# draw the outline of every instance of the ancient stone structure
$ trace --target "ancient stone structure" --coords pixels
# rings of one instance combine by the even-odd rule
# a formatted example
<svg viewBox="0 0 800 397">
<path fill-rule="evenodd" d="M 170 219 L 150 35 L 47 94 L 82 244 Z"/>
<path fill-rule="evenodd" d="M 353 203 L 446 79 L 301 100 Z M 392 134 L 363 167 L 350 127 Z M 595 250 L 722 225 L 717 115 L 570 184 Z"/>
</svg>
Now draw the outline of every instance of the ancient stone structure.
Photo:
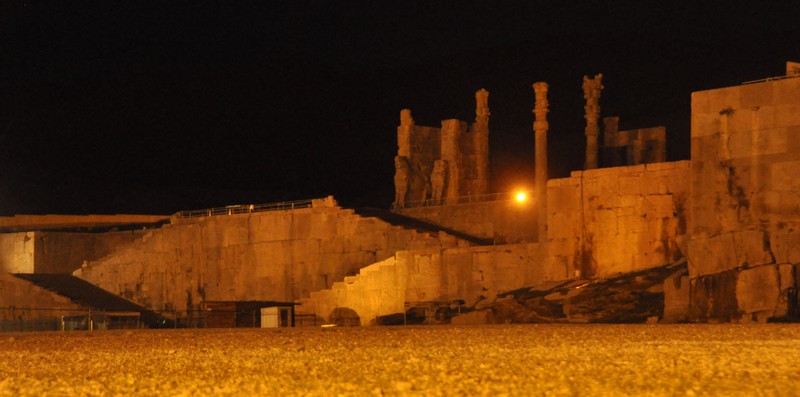
<svg viewBox="0 0 800 397">
<path fill-rule="evenodd" d="M 533 126 L 535 137 L 535 195 L 537 214 L 547 214 L 547 209 L 546 187 L 548 176 L 547 141 L 547 132 L 549 128 L 549 124 L 547 120 L 547 114 L 549 111 L 549 103 L 547 99 L 548 84 L 544 82 L 538 82 L 533 85 L 536 100 L 534 109 L 535 119 Z M 547 232 L 546 216 L 538 216 L 538 236 L 545 237 Z"/>
<path fill-rule="evenodd" d="M 800 265 L 800 233 L 800 142 L 797 138 L 800 133 L 800 75 L 791 75 L 784 78 L 770 79 L 737 86 L 692 93 L 691 123 L 692 155 L 689 237 L 687 252 L 691 282 L 690 318 L 695 321 L 765 320 L 799 315 L 797 295 Z"/>
<path fill-rule="evenodd" d="M 64 315 L 76 315 L 85 314 L 90 308 L 83 307 L 52 291 L 32 285 L 24 280 L 16 277 L 9 273 L 0 272 L 0 308 L 12 308 L 8 310 L 0 310 L 0 320 L 13 320 L 47 318 L 55 318 Z M 49 310 L 35 310 L 45 308 Z"/>
<path fill-rule="evenodd" d="M 606 119 L 606 146 L 635 151 L 625 161 L 640 161 L 644 164 L 575 171 L 567 178 L 546 180 L 544 214 L 504 201 L 455 203 L 460 196 L 486 188 L 479 156 L 487 152 L 488 116 L 485 91 L 476 93 L 476 120 L 470 128 L 456 120 L 444 120 L 441 129 L 416 126 L 408 110 L 401 112 L 396 163 L 397 208 L 391 220 L 340 208 L 332 198 L 314 200 L 303 209 L 221 215 L 193 218 L 176 215 L 154 229 L 90 234 L 11 229 L 0 234 L 0 264 L 5 272 L 68 272 L 78 267 L 74 274 L 100 287 L 154 310 L 193 310 L 206 301 L 275 300 L 304 302 L 298 311 L 331 320 L 335 313 L 353 312 L 362 324 L 373 324 L 380 316 L 401 314 L 414 302 L 430 305 L 460 301 L 474 308 L 489 308 L 505 291 L 570 282 L 578 296 L 557 297 L 565 318 L 606 320 L 605 299 L 636 305 L 634 286 L 648 289 L 639 295 L 652 298 L 663 291 L 663 310 L 637 306 L 637 321 L 662 313 L 665 321 L 759 321 L 800 319 L 800 177 L 800 145 L 795 138 L 800 132 L 800 76 L 789 75 L 738 86 L 692 93 L 692 161 L 650 162 L 649 151 L 630 141 L 662 140 L 662 133 L 618 132 L 618 119 Z M 18 278 L 0 277 L 0 305 L 15 301 L 72 310 L 84 310 Z M 613 284 L 616 296 L 588 296 L 582 278 L 610 279 L 622 275 L 626 285 Z M 539 131 L 546 133 L 546 93 L 536 84 L 537 184 L 547 178 L 539 178 Z M 418 207 L 408 203 L 429 197 L 449 205 Z M 438 226 L 437 230 L 412 230 L 412 221 Z M 537 217 L 546 217 L 547 231 L 538 234 Z M 645 271 L 663 281 L 663 290 L 645 275 Z M 595 281 L 597 294 L 608 290 L 601 281 Z M 598 78 L 586 82 L 600 90 Z"/>
<path fill-rule="evenodd" d="M 786 75 L 789 76 L 793 76 L 800 75 L 800 62 L 787 62 L 786 67 Z"/>
<path fill-rule="evenodd" d="M 408 191 L 411 171 L 410 167 L 408 163 L 408 158 L 403 156 L 395 156 L 395 173 L 394 180 L 396 193 L 395 200 L 396 206 L 403 207 Z"/>
<path fill-rule="evenodd" d="M 604 117 L 603 152 L 603 165 L 609 167 L 662 162 L 666 161 L 666 131 L 664 126 L 623 131 L 618 131 L 619 117 Z"/>
<path fill-rule="evenodd" d="M 351 210 L 341 209 L 331 198 L 316 200 L 311 208 L 195 218 L 176 218 L 166 227 L 150 231 L 133 245 L 110 256 L 90 262 L 74 274 L 107 290 L 157 310 L 197 309 L 202 301 L 228 301 L 251 300 L 292 301 L 308 296 L 310 292 L 323 289 L 368 265 L 388 258 L 401 249 L 443 248 L 469 244 L 449 235 L 421 233 L 413 229 L 396 227 L 379 219 L 361 217 Z"/>
<path fill-rule="evenodd" d="M 437 203 L 441 203 L 444 197 L 447 178 L 447 162 L 444 160 L 435 160 L 433 170 L 431 177 L 432 193 L 432 199 Z"/>
<path fill-rule="evenodd" d="M 486 194 L 488 190 L 488 144 L 489 124 L 488 91 L 481 89 L 476 92 L 476 118 L 470 127 L 462 121 L 452 119 L 442 121 L 441 128 L 428 127 L 415 125 L 410 110 L 404 109 L 401 113 L 401 123 L 398 129 L 398 157 L 395 161 L 396 168 L 395 187 L 396 196 L 393 208 L 402 208 L 416 205 L 429 200 L 435 200 L 442 203 L 457 203 L 460 197 Z"/>
<path fill-rule="evenodd" d="M 594 169 L 598 167 L 598 140 L 599 130 L 598 121 L 600 113 L 599 98 L 603 88 L 602 83 L 603 74 L 597 74 L 591 80 L 586 76 L 583 77 L 583 84 L 584 98 L 586 99 L 585 112 L 586 126 L 585 130 L 586 144 L 585 169 Z"/>
</svg>

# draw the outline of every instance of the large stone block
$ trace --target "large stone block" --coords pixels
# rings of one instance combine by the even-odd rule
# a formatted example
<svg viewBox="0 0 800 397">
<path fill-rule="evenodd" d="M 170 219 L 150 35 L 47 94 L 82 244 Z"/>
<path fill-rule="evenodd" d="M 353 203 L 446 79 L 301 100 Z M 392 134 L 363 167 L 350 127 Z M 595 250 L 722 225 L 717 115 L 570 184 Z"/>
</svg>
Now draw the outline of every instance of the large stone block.
<svg viewBox="0 0 800 397">
<path fill-rule="evenodd" d="M 773 99 L 774 103 L 779 104 L 800 106 L 800 78 L 793 78 L 770 82 L 774 86 Z"/>
<path fill-rule="evenodd" d="M 693 322 L 718 321 L 727 321 L 738 320 L 740 315 L 736 294 L 738 270 L 729 270 L 719 273 L 690 278 L 690 295 L 689 320 Z"/>
<path fill-rule="evenodd" d="M 738 305 L 741 311 L 745 313 L 751 313 L 766 312 L 773 313 L 778 307 L 780 291 L 780 282 L 778 272 L 775 266 L 761 266 L 750 269 L 744 269 L 739 273 L 736 285 L 736 296 Z"/>
<path fill-rule="evenodd" d="M 675 208 L 672 195 L 668 195 L 653 195 L 645 196 L 645 205 L 644 209 L 649 219 L 650 218 L 672 218 L 675 214 Z"/>
<path fill-rule="evenodd" d="M 637 173 L 629 174 L 621 175 L 618 180 L 619 182 L 619 195 L 642 195 L 641 174 Z"/>
<path fill-rule="evenodd" d="M 744 107 L 767 106 L 773 104 L 774 97 L 773 93 L 774 89 L 773 85 L 768 83 L 757 83 L 755 84 L 746 84 L 739 87 L 741 91 L 741 106 Z"/>
<path fill-rule="evenodd" d="M 690 281 L 687 269 L 682 269 L 666 278 L 663 285 L 664 293 L 664 311 L 661 322 L 683 322 L 688 320 L 690 301 Z"/>
<path fill-rule="evenodd" d="M 772 245 L 772 251 L 775 256 L 775 263 L 782 264 L 786 263 L 795 264 L 800 263 L 800 231 L 789 230 L 787 231 L 778 231 L 770 233 L 770 237 Z"/>
<path fill-rule="evenodd" d="M 741 264 L 737 259 L 735 243 L 733 234 L 729 233 L 709 238 L 692 239 L 688 244 L 688 262 L 689 275 L 693 278 L 701 276 L 714 274 L 738 268 Z"/>
<path fill-rule="evenodd" d="M 736 248 L 737 262 L 743 266 L 755 266 L 773 263 L 774 259 L 770 250 L 768 236 L 764 231 L 756 230 L 747 230 L 733 233 L 734 244 Z"/>
<path fill-rule="evenodd" d="M 774 314 L 775 317 L 785 319 L 796 320 L 800 319 L 800 299 L 797 292 L 798 288 L 798 269 L 800 265 L 794 265 L 786 264 L 784 265 L 778 265 L 778 269 L 780 284 L 780 292 L 778 306 Z"/>
</svg>

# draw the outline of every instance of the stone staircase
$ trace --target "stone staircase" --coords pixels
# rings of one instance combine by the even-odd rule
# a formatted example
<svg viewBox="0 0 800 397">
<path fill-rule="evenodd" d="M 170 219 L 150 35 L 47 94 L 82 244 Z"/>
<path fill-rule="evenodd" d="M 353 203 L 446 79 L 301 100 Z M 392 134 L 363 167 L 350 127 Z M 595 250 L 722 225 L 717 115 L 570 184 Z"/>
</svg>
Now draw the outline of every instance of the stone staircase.
<svg viewBox="0 0 800 397">
<path fill-rule="evenodd" d="M 13 274 L 18 278 L 22 279 L 67 298 L 79 305 L 99 311 L 114 312 L 140 312 L 141 320 L 151 328 L 161 327 L 173 321 L 153 311 L 105 290 L 79 278 L 68 274 Z"/>
<path fill-rule="evenodd" d="M 337 323 L 353 323 L 352 319 L 344 318 L 337 318 L 334 311 L 339 308 L 345 308 L 352 309 L 359 317 L 360 325 L 369 325 L 377 317 L 383 315 L 403 312 L 406 298 L 405 283 L 405 275 L 403 271 L 397 264 L 396 258 L 393 257 L 360 269 L 358 275 L 345 277 L 343 281 L 335 282 L 329 289 L 312 292 L 309 298 L 301 299 L 300 304 L 296 309 L 298 313 L 320 317 L 326 322 Z"/>
<path fill-rule="evenodd" d="M 420 233 L 436 233 L 443 232 L 459 239 L 467 241 L 474 245 L 494 245 L 492 239 L 481 238 L 464 233 L 445 227 L 381 209 L 368 207 L 354 209 L 355 213 L 363 217 L 373 217 L 396 226 L 400 226 L 406 229 L 415 230 Z"/>
</svg>

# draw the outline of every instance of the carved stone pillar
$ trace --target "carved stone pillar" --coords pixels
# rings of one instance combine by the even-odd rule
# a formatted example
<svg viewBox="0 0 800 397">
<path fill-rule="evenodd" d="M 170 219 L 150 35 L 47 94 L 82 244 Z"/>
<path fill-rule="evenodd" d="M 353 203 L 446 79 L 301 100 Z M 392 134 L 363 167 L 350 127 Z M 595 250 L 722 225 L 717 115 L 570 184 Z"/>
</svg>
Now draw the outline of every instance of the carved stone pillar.
<svg viewBox="0 0 800 397">
<path fill-rule="evenodd" d="M 583 78 L 583 85 L 584 97 L 586 100 L 585 110 L 586 128 L 585 127 L 586 144 L 585 169 L 594 169 L 598 167 L 598 141 L 599 129 L 598 122 L 600 111 L 599 100 L 601 91 L 603 87 L 601 82 L 602 78 L 602 74 L 596 74 L 592 80 L 585 76 Z"/>
<path fill-rule="evenodd" d="M 398 126 L 398 156 L 402 156 L 407 158 L 411 158 L 411 137 L 415 124 L 414 120 L 409 109 L 403 109 L 400 113 L 400 126 Z"/>
<path fill-rule="evenodd" d="M 398 153 L 395 159 L 395 175 L 394 179 L 395 189 L 395 195 L 394 208 L 403 208 L 410 187 L 411 171 L 409 161 L 411 157 L 411 138 L 414 127 L 414 122 L 409 109 L 402 109 L 400 115 L 400 124 L 397 128 L 398 149 Z"/>
<path fill-rule="evenodd" d="M 411 172 L 407 157 L 401 156 L 395 156 L 394 162 L 396 170 L 394 178 L 395 188 L 395 195 L 394 208 L 404 208 L 406 197 L 408 194 Z"/>
<path fill-rule="evenodd" d="M 549 124 L 546 117 L 549 110 L 549 103 L 547 98 L 548 84 L 544 82 L 538 82 L 532 85 L 535 95 L 535 106 L 533 110 L 535 117 L 533 128 L 535 135 L 535 196 L 537 212 L 538 226 L 538 241 L 542 242 L 546 241 L 547 231 L 547 212 L 546 185 L 548 177 L 547 138 L 547 132 L 549 128 Z"/>
<path fill-rule="evenodd" d="M 476 179 L 472 190 L 469 194 L 476 195 L 480 195 L 488 193 L 489 143 L 488 137 L 489 129 L 489 119 L 490 113 L 488 105 L 488 100 L 489 92 L 482 88 L 475 93 L 476 105 L 476 115 L 475 122 L 472 127 L 473 142 L 476 158 Z"/>
<path fill-rule="evenodd" d="M 461 136 L 460 121 L 452 119 L 442 121 L 441 134 L 440 159 L 446 162 L 447 168 L 446 174 L 445 201 L 448 205 L 458 203 L 459 197 L 463 195 L 461 183 L 464 175 L 461 169 L 462 165 L 460 148 L 459 144 Z"/>
</svg>

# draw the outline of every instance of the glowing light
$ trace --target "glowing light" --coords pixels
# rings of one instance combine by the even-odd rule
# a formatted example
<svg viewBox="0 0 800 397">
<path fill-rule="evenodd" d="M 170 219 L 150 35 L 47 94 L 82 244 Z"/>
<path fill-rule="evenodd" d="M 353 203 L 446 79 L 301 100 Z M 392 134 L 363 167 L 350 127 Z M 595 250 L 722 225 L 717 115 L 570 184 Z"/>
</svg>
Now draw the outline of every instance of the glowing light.
<svg viewBox="0 0 800 397">
<path fill-rule="evenodd" d="M 515 198 L 517 202 L 522 203 L 526 201 L 527 199 L 527 194 L 524 192 L 518 192 L 515 194 Z"/>
</svg>

